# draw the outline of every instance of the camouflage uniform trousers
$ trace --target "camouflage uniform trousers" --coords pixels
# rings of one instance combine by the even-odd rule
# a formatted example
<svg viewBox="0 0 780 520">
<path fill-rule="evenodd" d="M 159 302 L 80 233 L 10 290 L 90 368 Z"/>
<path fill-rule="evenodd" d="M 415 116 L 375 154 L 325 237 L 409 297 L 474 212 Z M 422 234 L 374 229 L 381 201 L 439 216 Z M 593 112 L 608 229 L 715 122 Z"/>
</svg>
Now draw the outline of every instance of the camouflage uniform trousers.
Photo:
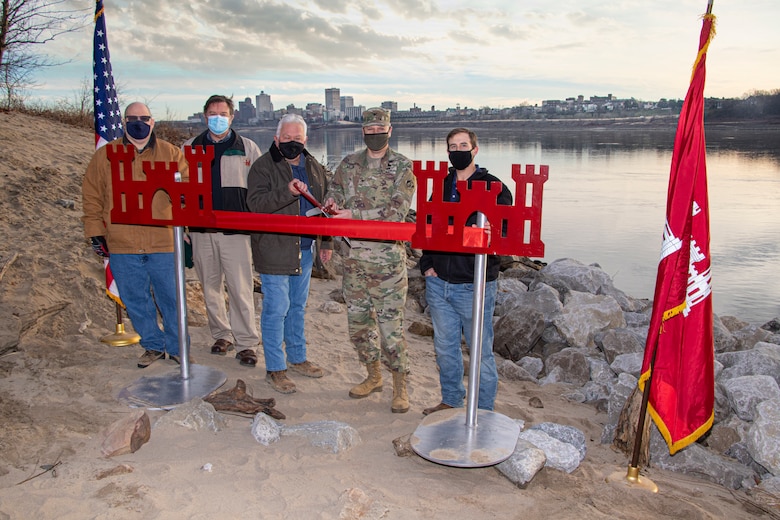
<svg viewBox="0 0 780 520">
<path fill-rule="evenodd" d="M 343 265 L 343 294 L 347 305 L 349 334 L 361 363 L 368 364 L 383 358 L 384 364 L 393 372 L 409 373 L 407 346 L 403 333 L 403 316 L 408 286 L 407 274 L 405 261 L 390 263 L 379 263 L 351 258 L 346 258 Z"/>
</svg>

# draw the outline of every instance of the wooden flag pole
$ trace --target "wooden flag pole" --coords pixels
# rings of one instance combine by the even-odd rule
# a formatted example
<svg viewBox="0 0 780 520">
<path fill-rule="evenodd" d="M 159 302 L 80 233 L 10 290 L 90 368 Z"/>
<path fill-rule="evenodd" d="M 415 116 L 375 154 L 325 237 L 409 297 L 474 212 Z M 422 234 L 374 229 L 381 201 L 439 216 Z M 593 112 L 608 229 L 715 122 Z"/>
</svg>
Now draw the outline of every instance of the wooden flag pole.
<svg viewBox="0 0 780 520">
<path fill-rule="evenodd" d="M 653 352 L 649 364 L 649 374 L 642 394 L 642 398 L 634 441 L 632 458 L 624 479 L 621 472 L 615 472 L 607 478 L 607 482 L 613 482 L 622 481 L 628 483 L 629 485 L 657 493 L 658 489 L 657 485 L 649 479 L 640 476 L 639 471 L 639 461 L 641 454 L 643 435 L 649 401 L 649 396 L 652 386 L 652 381 L 658 345 L 657 339 L 653 348 Z M 714 0 L 708 0 L 706 15 L 711 15 Z"/>
</svg>

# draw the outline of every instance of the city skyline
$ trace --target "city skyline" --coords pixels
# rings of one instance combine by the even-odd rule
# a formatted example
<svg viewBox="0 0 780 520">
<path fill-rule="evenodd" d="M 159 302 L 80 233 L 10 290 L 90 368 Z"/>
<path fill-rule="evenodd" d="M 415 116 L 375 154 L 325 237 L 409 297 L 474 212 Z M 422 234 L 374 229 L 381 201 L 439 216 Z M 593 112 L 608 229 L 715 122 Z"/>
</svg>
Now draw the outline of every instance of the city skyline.
<svg viewBox="0 0 780 520">
<path fill-rule="evenodd" d="M 111 0 L 104 3 L 113 72 L 123 104 L 137 100 L 147 102 L 155 115 L 181 119 L 202 110 L 203 101 L 213 93 L 232 95 L 236 104 L 261 92 L 271 94 L 276 109 L 292 104 L 302 109 L 309 103 L 326 103 L 324 89 L 339 88 L 342 96 L 352 97 L 355 105 L 380 106 L 383 101 L 398 102 L 398 110 L 488 106 L 496 108 L 540 104 L 543 100 L 607 95 L 645 100 L 684 98 L 707 0 L 676 0 L 611 2 L 563 0 L 554 4 L 533 0 L 520 4 L 507 0 L 486 0 L 477 8 L 462 0 L 400 0 L 395 2 L 343 0 L 284 1 L 262 0 L 243 2 L 241 14 L 224 16 L 238 5 L 227 0 L 195 1 L 185 6 L 141 0 Z M 708 53 L 707 97 L 740 97 L 751 91 L 780 89 L 780 73 L 775 65 L 780 57 L 780 36 L 774 27 L 780 4 L 766 0 L 746 0 L 738 4 L 717 0 L 712 11 L 718 17 L 717 33 Z M 43 49 L 53 60 L 71 60 L 67 64 L 39 70 L 34 76 L 37 86 L 27 92 L 27 99 L 53 102 L 76 97 L 83 82 L 91 83 L 92 25 L 88 23 L 84 28 L 48 43 Z"/>
</svg>

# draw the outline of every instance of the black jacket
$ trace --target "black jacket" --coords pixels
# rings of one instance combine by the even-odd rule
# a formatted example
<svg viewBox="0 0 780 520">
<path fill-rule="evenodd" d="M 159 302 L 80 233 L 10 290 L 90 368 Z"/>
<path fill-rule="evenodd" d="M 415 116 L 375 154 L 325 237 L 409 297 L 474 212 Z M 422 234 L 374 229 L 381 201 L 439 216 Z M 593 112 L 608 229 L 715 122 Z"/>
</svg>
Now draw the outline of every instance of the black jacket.
<svg viewBox="0 0 780 520">
<path fill-rule="evenodd" d="M 438 277 L 447 282 L 457 284 L 473 282 L 474 274 L 475 255 L 471 254 L 443 252 L 424 250 L 419 263 L 420 270 L 423 274 L 433 266 Z M 490 254 L 487 258 L 487 268 L 486 281 L 492 281 L 498 278 L 500 267 L 500 257 Z M 472 181 L 501 182 L 498 178 L 490 174 L 483 168 L 478 168 L 467 181 L 470 188 Z M 449 172 L 444 182 L 443 196 L 448 200 L 456 175 L 454 168 L 450 168 Z M 507 205 L 512 205 L 512 195 L 504 183 L 498 198 L 498 204 Z M 476 215 L 472 215 L 467 222 L 468 226 L 476 223 Z"/>
<path fill-rule="evenodd" d="M 269 151 L 253 163 L 248 174 L 248 184 L 247 205 L 252 212 L 296 216 L 300 216 L 300 198 L 289 192 L 288 185 L 293 179 L 292 169 L 281 154 L 275 143 L 272 143 Z M 300 275 L 300 236 L 296 235 L 273 233 L 258 233 L 252 235 L 252 249 L 255 268 L 260 274 L 283 275 Z M 313 197 L 321 201 L 328 188 L 328 182 L 325 169 L 308 151 L 304 150 L 305 163 L 309 184 L 309 190 Z M 323 237 L 322 249 L 332 249 L 332 237 Z"/>
</svg>

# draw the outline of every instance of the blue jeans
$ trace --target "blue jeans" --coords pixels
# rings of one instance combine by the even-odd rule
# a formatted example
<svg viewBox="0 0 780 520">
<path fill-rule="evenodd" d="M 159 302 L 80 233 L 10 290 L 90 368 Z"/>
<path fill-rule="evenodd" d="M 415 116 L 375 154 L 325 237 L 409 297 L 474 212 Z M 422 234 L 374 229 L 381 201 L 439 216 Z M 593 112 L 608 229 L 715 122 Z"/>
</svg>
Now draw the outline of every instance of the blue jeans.
<svg viewBox="0 0 780 520">
<path fill-rule="evenodd" d="M 151 254 L 110 254 L 110 265 L 122 300 L 135 330 L 141 337 L 140 343 L 145 349 L 168 353 L 175 356 L 179 356 L 178 310 L 176 295 L 174 253 L 153 253 Z M 162 316 L 164 330 L 160 329 L 157 318 L 158 309 Z"/>
<path fill-rule="evenodd" d="M 463 382 L 464 374 L 464 367 L 461 349 L 461 338 L 464 333 L 471 352 L 471 339 L 473 296 L 473 283 L 452 284 L 433 276 L 426 276 L 426 299 L 429 306 L 434 330 L 434 346 L 438 368 L 443 403 L 453 407 L 462 407 L 466 392 Z M 498 382 L 498 377 L 493 350 L 493 341 L 494 335 L 492 321 L 497 289 L 497 281 L 486 282 L 484 304 L 482 346 L 479 382 L 478 408 L 493 411 Z"/>
<path fill-rule="evenodd" d="M 284 342 L 288 362 L 296 364 L 306 361 L 306 342 L 304 326 L 305 310 L 309 292 L 313 260 L 312 248 L 301 251 L 301 275 L 273 275 L 261 274 L 263 301 L 261 319 L 262 340 L 266 367 L 266 371 L 279 371 L 288 369 L 282 344 Z"/>
</svg>

